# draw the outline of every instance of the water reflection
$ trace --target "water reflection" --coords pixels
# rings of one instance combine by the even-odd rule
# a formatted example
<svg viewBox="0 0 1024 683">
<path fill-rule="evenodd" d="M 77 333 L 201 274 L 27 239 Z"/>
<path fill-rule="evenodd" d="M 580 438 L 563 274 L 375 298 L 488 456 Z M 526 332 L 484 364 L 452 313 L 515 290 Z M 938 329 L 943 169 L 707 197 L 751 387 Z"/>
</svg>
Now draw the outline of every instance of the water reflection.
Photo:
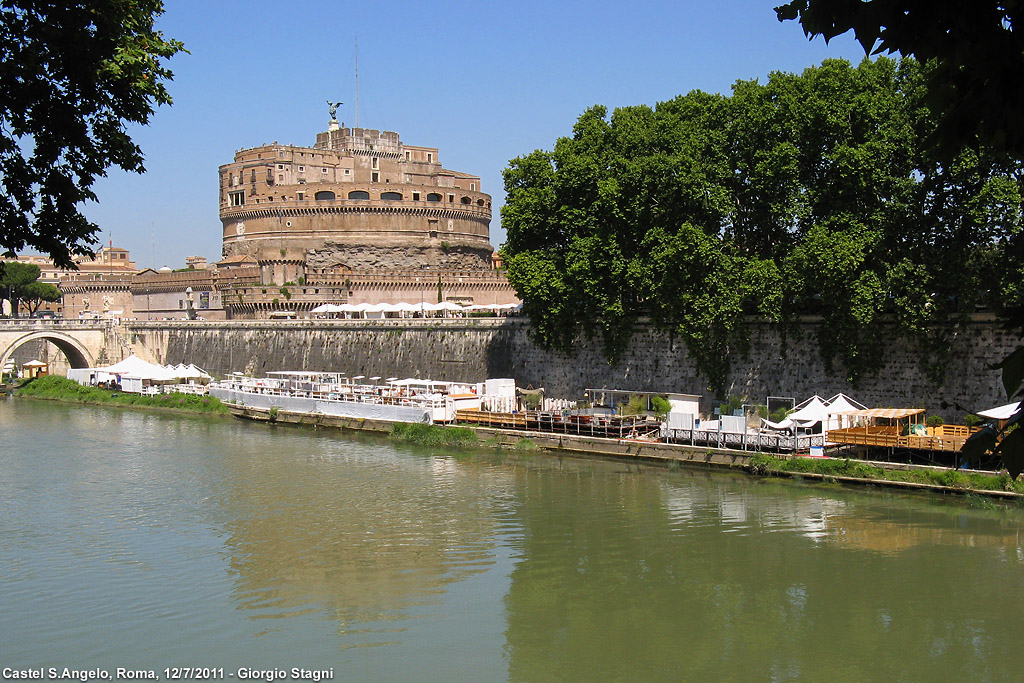
<svg viewBox="0 0 1024 683">
<path fill-rule="evenodd" d="M 776 486 L 740 477 L 622 473 L 613 477 L 580 463 L 573 472 L 525 471 L 518 478 L 517 512 L 525 530 L 522 560 L 515 568 L 506 601 L 508 621 L 506 650 L 513 680 L 542 680 L 554 670 L 560 679 L 694 679 L 865 680 L 884 670 L 912 680 L 972 675 L 980 662 L 998 678 L 1012 671 L 1016 643 L 1024 633 L 1015 615 L 1021 607 L 1020 514 L 1015 510 L 979 513 L 907 496 L 872 495 L 789 485 Z"/>
<path fill-rule="evenodd" d="M 1001 512 L 989 515 L 973 510 L 966 510 L 954 500 L 938 504 L 927 496 L 879 493 L 874 496 L 872 503 L 884 498 L 886 505 L 850 505 L 845 498 L 827 497 L 816 494 L 814 488 L 803 489 L 800 495 L 794 497 L 792 484 L 776 485 L 757 483 L 777 496 L 751 495 L 747 492 L 714 490 L 701 487 L 682 488 L 666 483 L 661 487 L 666 513 L 674 525 L 711 524 L 728 533 L 741 533 L 759 530 L 801 534 L 814 541 L 838 545 L 851 550 L 866 550 L 884 553 L 898 553 L 921 545 L 958 546 L 1001 549 L 1008 558 L 1020 555 L 1022 541 L 1018 515 Z"/>
<path fill-rule="evenodd" d="M 282 452 L 268 458 L 266 454 L 232 460 L 230 482 L 223 504 L 231 519 L 227 544 L 236 581 L 234 596 L 241 609 L 253 611 L 253 619 L 280 619 L 311 611 L 325 611 L 338 622 L 338 633 L 367 635 L 357 645 L 392 643 L 402 621 L 416 615 L 416 608 L 437 604 L 450 585 L 493 566 L 497 536 L 491 493 L 501 489 L 501 473 L 491 471 L 485 479 L 445 456 L 406 457 L 385 445 L 347 440 L 321 439 L 312 442 L 317 450 L 296 455 L 287 442 L 297 438 L 307 450 L 311 442 L 304 437 L 284 433 Z"/>
</svg>

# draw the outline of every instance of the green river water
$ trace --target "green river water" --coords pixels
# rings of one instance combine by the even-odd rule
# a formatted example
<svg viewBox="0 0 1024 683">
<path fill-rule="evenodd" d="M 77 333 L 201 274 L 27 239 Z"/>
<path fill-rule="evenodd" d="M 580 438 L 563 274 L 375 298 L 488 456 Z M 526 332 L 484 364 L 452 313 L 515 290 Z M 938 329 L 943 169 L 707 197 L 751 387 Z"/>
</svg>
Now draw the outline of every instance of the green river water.
<svg viewBox="0 0 1024 683">
<path fill-rule="evenodd" d="M 949 499 L 612 462 L 506 451 L 432 451 L 379 438 L 198 417 L 0 399 L 0 666 L 9 680 L 20 671 L 53 667 L 116 677 L 117 669 L 150 670 L 166 681 L 169 667 L 211 667 L 217 680 L 294 680 L 291 668 L 330 671 L 335 681 L 947 681 L 1020 681 L 1024 622 L 1024 510 L 1015 507 L 975 508 Z"/>
</svg>

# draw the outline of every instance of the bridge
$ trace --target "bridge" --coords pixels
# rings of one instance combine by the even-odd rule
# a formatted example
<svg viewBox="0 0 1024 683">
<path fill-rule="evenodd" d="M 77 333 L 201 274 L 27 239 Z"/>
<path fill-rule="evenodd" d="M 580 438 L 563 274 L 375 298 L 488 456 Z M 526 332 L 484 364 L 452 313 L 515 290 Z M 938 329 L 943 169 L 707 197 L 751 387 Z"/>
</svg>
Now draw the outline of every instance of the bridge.
<svg viewBox="0 0 1024 683">
<path fill-rule="evenodd" d="M 52 342 L 65 356 L 72 368 L 94 367 L 99 364 L 113 363 L 130 354 L 130 347 L 125 341 L 124 329 L 117 320 L 74 320 L 14 319 L 0 321 L 0 368 L 4 367 L 16 349 L 27 343 L 38 341 Z"/>
</svg>

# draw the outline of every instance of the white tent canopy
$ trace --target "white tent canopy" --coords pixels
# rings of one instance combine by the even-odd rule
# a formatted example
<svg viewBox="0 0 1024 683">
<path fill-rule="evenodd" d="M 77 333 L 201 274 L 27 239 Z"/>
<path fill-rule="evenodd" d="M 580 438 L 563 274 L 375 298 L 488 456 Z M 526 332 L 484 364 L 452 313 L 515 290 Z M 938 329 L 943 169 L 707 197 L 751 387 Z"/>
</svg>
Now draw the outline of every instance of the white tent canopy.
<svg viewBox="0 0 1024 683">
<path fill-rule="evenodd" d="M 521 304 L 483 304 L 463 305 L 453 302 L 445 301 L 438 303 L 423 302 L 418 304 L 403 302 L 395 304 L 388 303 L 332 304 L 323 304 L 314 308 L 310 312 L 316 314 L 341 313 L 360 313 L 364 315 L 371 315 L 389 313 L 471 311 L 480 311 L 489 310 L 494 311 L 521 310 Z"/>
<path fill-rule="evenodd" d="M 175 380 L 209 380 L 213 378 L 195 365 L 179 364 L 175 366 L 150 363 L 133 354 L 114 365 L 94 368 L 89 371 L 102 380 L 106 377 L 129 377 L 134 379 L 161 382 L 171 382 Z"/>
<path fill-rule="evenodd" d="M 866 409 L 867 407 L 842 393 L 840 393 L 830 398 L 827 403 L 829 416 L 829 422 L 826 429 L 835 429 L 853 426 L 853 417 L 848 414 L 853 411 Z"/>
<path fill-rule="evenodd" d="M 1015 414 L 1020 408 L 1020 402 L 1008 404 L 977 413 L 981 417 L 999 421 L 1003 420 L 1007 420 Z"/>
<path fill-rule="evenodd" d="M 805 423 L 808 425 L 827 421 L 829 413 L 829 409 L 824 400 L 820 397 L 815 395 L 798 406 L 797 410 L 786 417 L 793 422 Z"/>
<path fill-rule="evenodd" d="M 828 411 L 829 414 L 834 414 L 866 409 L 867 407 L 842 393 L 841 392 L 827 401 Z"/>
<path fill-rule="evenodd" d="M 147 362 L 133 354 L 123 360 L 111 366 L 96 368 L 97 371 L 113 375 L 124 375 L 144 379 L 165 380 L 172 379 L 170 370 L 163 366 Z"/>
</svg>

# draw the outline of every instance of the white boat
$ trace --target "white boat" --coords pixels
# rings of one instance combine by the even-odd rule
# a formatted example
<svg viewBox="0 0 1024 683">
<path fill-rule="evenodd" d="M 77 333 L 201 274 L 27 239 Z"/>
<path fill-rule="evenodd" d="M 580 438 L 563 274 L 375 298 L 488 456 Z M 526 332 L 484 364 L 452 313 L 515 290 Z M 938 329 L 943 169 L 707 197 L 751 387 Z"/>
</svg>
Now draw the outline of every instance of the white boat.
<svg viewBox="0 0 1024 683">
<path fill-rule="evenodd" d="M 374 383 L 379 377 L 372 378 L 365 384 L 363 376 L 347 377 L 338 373 L 297 371 L 277 371 L 260 378 L 238 375 L 211 385 L 209 394 L 225 402 L 264 409 L 275 408 L 291 412 L 401 422 L 424 423 L 452 422 L 458 409 L 481 408 L 484 383 L 467 383 L 412 379 L 389 378 L 383 384 Z"/>
</svg>

